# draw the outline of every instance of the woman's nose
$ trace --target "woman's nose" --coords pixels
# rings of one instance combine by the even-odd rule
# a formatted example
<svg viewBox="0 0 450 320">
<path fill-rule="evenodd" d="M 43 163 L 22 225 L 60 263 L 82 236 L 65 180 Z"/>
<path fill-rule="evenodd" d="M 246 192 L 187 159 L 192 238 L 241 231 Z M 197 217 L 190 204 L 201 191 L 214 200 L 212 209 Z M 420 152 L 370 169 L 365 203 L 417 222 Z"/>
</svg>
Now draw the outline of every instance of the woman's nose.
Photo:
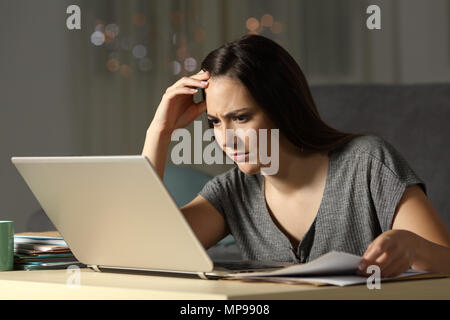
<svg viewBox="0 0 450 320">
<path fill-rule="evenodd" d="M 223 150 L 226 150 L 228 148 L 230 148 L 232 141 L 232 130 L 231 128 L 227 126 L 223 126 L 221 133 L 222 138 L 221 141 L 221 146 Z"/>
<path fill-rule="evenodd" d="M 239 146 L 239 149 L 245 149 L 245 145 L 241 145 L 244 143 L 239 137 L 235 129 L 233 128 L 226 128 L 222 134 L 224 138 L 222 141 L 222 149 L 225 150 L 237 150 Z"/>
</svg>

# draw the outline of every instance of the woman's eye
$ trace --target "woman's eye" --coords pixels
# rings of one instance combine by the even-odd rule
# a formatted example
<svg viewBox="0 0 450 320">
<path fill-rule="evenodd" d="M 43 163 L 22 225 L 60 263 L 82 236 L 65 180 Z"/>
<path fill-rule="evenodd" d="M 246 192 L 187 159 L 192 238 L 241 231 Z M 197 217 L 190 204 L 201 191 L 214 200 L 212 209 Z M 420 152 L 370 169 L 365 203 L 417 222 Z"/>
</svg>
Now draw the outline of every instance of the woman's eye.
<svg viewBox="0 0 450 320">
<path fill-rule="evenodd" d="M 212 126 L 218 123 L 218 120 L 214 119 L 208 119 L 208 122 L 209 126 Z"/>
<path fill-rule="evenodd" d="M 241 123 L 246 121 L 251 117 L 248 115 L 241 115 L 233 117 L 233 119 Z M 219 120 L 217 119 L 208 119 L 208 122 L 209 126 L 214 126 L 219 124 Z"/>
<path fill-rule="evenodd" d="M 244 121 L 248 120 L 249 116 L 247 115 L 240 115 L 233 118 L 240 122 L 244 122 Z"/>
</svg>

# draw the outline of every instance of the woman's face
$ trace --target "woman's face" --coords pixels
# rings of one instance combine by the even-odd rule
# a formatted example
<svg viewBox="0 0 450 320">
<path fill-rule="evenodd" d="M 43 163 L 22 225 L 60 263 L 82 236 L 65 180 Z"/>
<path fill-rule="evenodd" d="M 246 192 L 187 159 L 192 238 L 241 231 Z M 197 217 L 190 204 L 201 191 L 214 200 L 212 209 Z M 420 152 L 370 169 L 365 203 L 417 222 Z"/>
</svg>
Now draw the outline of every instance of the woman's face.
<svg viewBox="0 0 450 320">
<path fill-rule="evenodd" d="M 271 153 L 271 129 L 275 128 L 273 123 L 266 115 L 256 104 L 247 89 L 240 81 L 227 77 L 210 77 L 207 89 L 205 87 L 208 122 L 213 126 L 215 138 L 218 144 L 225 152 L 238 166 L 241 171 L 248 174 L 254 174 L 259 173 L 261 168 L 270 166 L 267 160 L 261 161 L 259 154 L 259 147 L 266 149 L 260 151 L 270 159 Z M 226 129 L 231 129 L 234 136 L 231 134 L 226 135 Z M 267 129 L 265 133 L 259 129 Z M 266 139 L 261 140 L 264 134 Z"/>
</svg>

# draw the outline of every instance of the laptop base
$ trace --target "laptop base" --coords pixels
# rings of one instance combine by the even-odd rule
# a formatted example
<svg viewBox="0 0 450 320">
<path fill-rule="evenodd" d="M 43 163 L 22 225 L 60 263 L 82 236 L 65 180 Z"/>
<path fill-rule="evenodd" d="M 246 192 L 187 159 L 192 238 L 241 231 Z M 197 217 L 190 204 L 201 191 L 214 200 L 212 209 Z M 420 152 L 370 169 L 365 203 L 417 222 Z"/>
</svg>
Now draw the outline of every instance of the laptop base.
<svg viewBox="0 0 450 320">
<path fill-rule="evenodd" d="M 122 274 L 149 275 L 147 276 L 164 276 L 184 278 L 190 278 L 208 280 L 216 280 L 221 278 L 220 276 L 208 275 L 202 272 L 187 272 L 175 271 L 161 270 L 139 269 L 126 268 L 114 267 L 109 267 L 93 265 L 87 265 L 87 267 L 97 272 L 106 272 Z"/>
</svg>

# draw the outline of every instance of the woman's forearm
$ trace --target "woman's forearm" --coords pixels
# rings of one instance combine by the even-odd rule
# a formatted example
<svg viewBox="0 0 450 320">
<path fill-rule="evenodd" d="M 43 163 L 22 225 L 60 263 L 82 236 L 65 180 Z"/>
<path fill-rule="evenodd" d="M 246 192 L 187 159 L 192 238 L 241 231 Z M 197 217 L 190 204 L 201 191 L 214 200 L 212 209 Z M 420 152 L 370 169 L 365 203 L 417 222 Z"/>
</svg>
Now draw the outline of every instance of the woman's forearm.
<svg viewBox="0 0 450 320">
<path fill-rule="evenodd" d="M 450 274 L 450 248 L 443 246 L 427 240 L 419 236 L 418 237 L 414 262 L 411 267 L 416 270 L 437 272 Z"/>
<path fill-rule="evenodd" d="M 150 126 L 147 131 L 144 145 L 142 155 L 146 156 L 152 164 L 162 181 L 163 179 L 166 160 L 167 155 L 169 146 L 171 139 L 171 134 L 154 128 Z"/>
</svg>

